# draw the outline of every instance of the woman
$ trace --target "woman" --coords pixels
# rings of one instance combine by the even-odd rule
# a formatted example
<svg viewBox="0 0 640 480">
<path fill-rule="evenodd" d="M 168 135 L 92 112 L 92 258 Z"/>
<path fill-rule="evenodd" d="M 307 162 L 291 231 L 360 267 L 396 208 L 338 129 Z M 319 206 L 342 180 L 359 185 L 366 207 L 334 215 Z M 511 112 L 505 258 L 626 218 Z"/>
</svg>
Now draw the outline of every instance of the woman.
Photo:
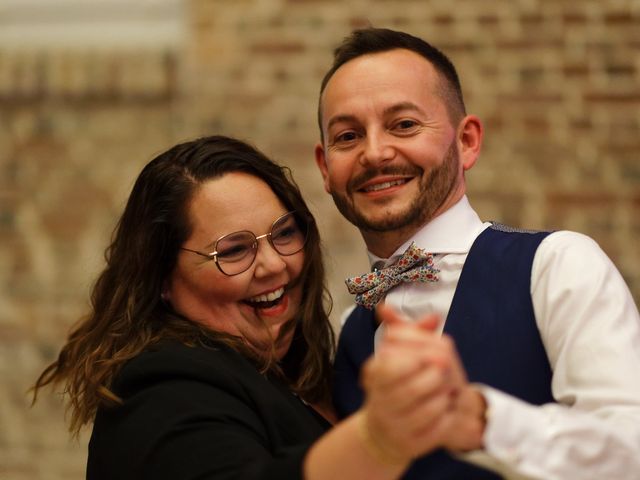
<svg viewBox="0 0 640 480">
<path fill-rule="evenodd" d="M 347 478 L 351 473 L 361 478 L 397 478 L 414 456 L 435 446 L 434 433 L 425 432 L 447 408 L 451 388 L 440 367 L 424 367 L 448 356 L 439 345 L 399 356 L 391 340 L 378 363 L 372 362 L 364 386 L 370 398 L 363 410 L 324 435 L 333 420 L 329 388 L 333 336 L 326 309 L 327 298 L 318 229 L 289 172 L 245 143 L 226 137 L 213 136 L 177 145 L 150 162 L 139 175 L 106 254 L 106 266 L 92 292 L 92 313 L 75 327 L 57 359 L 42 373 L 34 389 L 64 381 L 71 406 L 71 430 L 77 433 L 83 425 L 94 422 L 87 467 L 88 479 L 224 479 Z M 407 389 L 416 395 L 410 403 L 403 399 Z"/>
</svg>

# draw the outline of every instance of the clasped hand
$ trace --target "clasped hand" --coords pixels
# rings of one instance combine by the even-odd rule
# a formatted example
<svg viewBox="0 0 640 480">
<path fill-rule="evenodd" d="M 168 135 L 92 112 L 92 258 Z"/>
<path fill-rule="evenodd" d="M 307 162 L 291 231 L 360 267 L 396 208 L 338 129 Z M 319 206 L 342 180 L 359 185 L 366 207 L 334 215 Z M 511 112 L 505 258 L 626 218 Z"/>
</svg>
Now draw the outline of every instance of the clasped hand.
<svg viewBox="0 0 640 480">
<path fill-rule="evenodd" d="M 440 447 L 455 451 L 465 451 L 481 448 L 486 404 L 480 391 L 469 383 L 453 342 L 448 336 L 435 333 L 439 318 L 435 315 L 430 315 L 417 322 L 406 322 L 390 306 L 378 305 L 377 310 L 378 317 L 385 325 L 384 337 L 375 354 L 363 365 L 362 384 L 366 394 L 364 409 L 369 435 L 393 458 L 410 460 Z"/>
</svg>

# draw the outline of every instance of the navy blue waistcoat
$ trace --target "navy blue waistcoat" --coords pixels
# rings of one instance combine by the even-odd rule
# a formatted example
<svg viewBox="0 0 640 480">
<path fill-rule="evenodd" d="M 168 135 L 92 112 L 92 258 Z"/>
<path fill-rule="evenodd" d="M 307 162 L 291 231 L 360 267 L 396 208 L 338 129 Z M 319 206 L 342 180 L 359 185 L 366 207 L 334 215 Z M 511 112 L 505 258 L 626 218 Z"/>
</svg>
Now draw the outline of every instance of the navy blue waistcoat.
<svg viewBox="0 0 640 480">
<path fill-rule="evenodd" d="M 486 384 L 537 405 L 553 401 L 551 390 L 551 370 L 536 323 L 530 293 L 531 268 L 536 249 L 549 232 L 522 231 L 495 224 L 482 232 L 474 242 L 463 267 L 444 329 L 454 340 L 470 381 Z M 358 381 L 361 365 L 373 351 L 374 334 L 377 327 L 373 312 L 358 306 L 348 318 L 341 332 L 335 360 L 334 376 L 334 400 L 339 416 L 345 417 L 359 408 L 363 401 L 363 394 Z M 415 461 L 403 478 L 436 480 L 497 479 L 501 477 L 489 471 L 454 459 L 442 449 Z"/>
</svg>

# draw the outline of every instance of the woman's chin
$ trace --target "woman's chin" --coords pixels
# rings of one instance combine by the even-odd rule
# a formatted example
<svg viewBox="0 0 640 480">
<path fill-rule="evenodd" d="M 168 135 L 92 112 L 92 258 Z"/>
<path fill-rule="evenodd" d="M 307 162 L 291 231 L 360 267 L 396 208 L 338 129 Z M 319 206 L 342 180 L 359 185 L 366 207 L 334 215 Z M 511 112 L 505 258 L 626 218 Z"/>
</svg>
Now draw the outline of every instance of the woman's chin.
<svg viewBox="0 0 640 480">
<path fill-rule="evenodd" d="M 293 337 L 293 328 L 283 336 L 283 337 L 276 341 L 275 349 L 275 355 L 278 360 L 282 359 L 288 351 L 291 345 Z M 278 338 L 279 332 L 273 332 L 274 338 Z"/>
</svg>

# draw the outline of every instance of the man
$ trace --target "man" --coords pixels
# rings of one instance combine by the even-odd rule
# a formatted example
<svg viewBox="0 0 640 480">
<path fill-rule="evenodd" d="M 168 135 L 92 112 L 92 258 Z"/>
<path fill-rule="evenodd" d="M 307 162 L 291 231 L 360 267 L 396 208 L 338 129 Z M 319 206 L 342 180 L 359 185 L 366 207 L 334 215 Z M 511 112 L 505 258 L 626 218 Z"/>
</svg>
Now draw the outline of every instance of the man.
<svg viewBox="0 0 640 480">
<path fill-rule="evenodd" d="M 390 267 L 410 246 L 431 253 L 428 278 L 416 283 L 403 282 L 389 290 L 383 300 L 411 319 L 437 312 L 443 320 L 440 329 L 453 337 L 472 385 L 465 387 L 481 393 L 487 413 L 482 439 L 467 452 L 443 442 L 452 455 L 441 451 L 416 461 L 404 478 L 455 479 L 508 478 L 573 479 L 640 479 L 640 315 L 620 274 L 596 244 L 589 238 L 573 232 L 526 232 L 481 222 L 465 196 L 465 172 L 474 166 L 481 149 L 483 130 L 480 119 L 466 113 L 457 73 L 448 58 L 426 42 L 405 33 L 371 28 L 353 32 L 335 52 L 334 64 L 322 82 L 318 115 L 322 137 L 314 152 L 325 186 L 342 214 L 361 230 L 372 265 Z M 358 380 L 363 361 L 373 352 L 377 326 L 372 308 L 384 295 L 363 293 L 357 299 L 370 308 L 359 306 L 350 314 L 342 330 L 336 360 L 336 406 L 342 416 L 351 413 L 363 400 Z"/>
</svg>

